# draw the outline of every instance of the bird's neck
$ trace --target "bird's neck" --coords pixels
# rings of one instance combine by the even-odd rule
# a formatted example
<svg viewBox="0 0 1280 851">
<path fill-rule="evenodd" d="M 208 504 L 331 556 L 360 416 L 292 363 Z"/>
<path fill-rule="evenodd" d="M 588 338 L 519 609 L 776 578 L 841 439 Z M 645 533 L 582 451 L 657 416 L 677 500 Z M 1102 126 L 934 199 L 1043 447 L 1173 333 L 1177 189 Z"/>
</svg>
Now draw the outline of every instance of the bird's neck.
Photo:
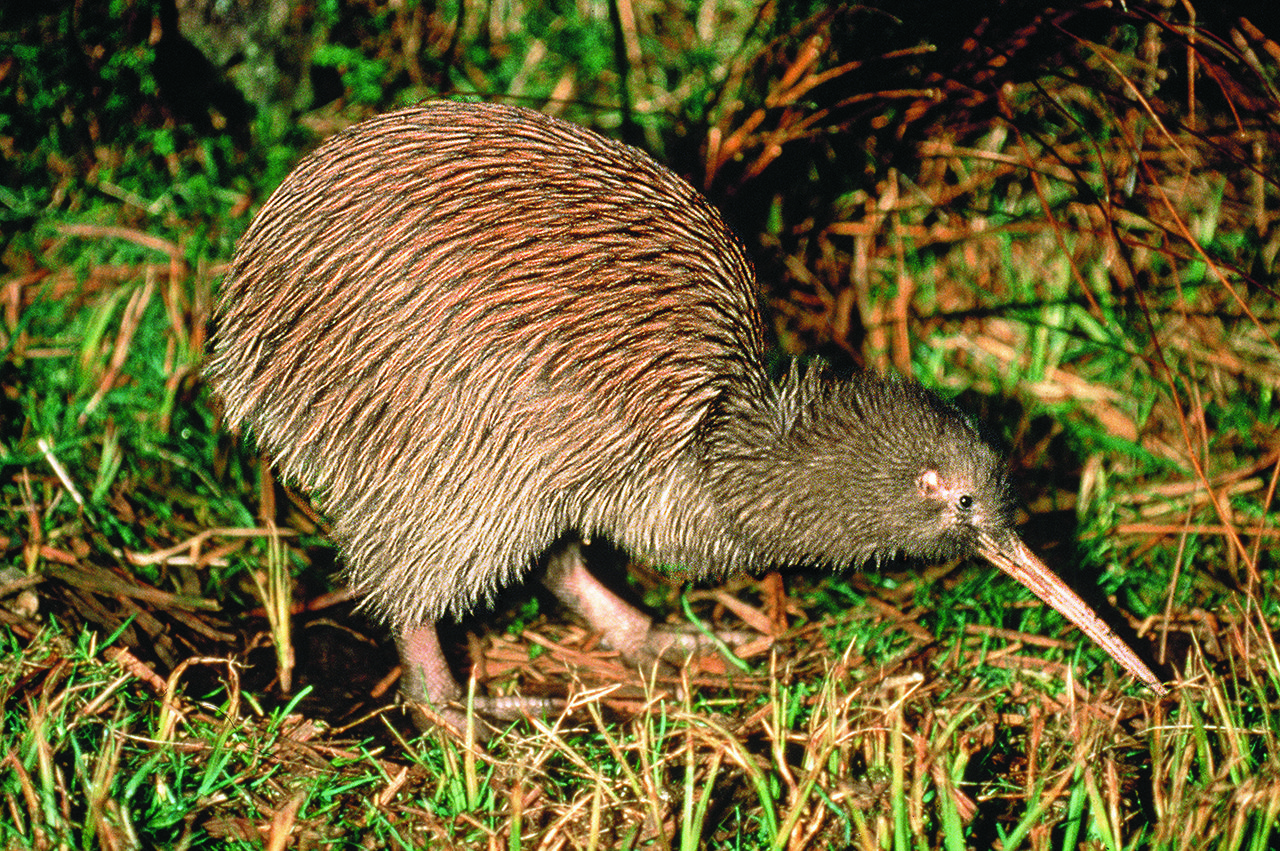
<svg viewBox="0 0 1280 851">
<path fill-rule="evenodd" d="M 861 563 L 891 554 L 901 547 L 878 499 L 875 483 L 884 476 L 884 447 L 840 394 L 839 386 L 820 375 L 791 372 L 779 385 L 727 394 L 708 428 L 703 461 L 712 498 L 726 524 L 758 563 L 815 563 L 836 566 Z"/>
</svg>

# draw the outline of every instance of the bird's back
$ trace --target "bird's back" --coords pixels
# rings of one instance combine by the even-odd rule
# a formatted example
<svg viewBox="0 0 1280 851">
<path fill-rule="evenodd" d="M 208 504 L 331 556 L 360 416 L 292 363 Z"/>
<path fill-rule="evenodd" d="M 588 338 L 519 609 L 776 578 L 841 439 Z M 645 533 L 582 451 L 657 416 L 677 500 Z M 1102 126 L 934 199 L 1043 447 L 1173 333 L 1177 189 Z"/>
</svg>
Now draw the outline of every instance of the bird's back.
<svg viewBox="0 0 1280 851">
<path fill-rule="evenodd" d="M 423 621 L 466 607 L 500 585 L 566 530 L 609 534 L 636 548 L 681 555 L 679 523 L 710 521 L 692 482 L 691 451 L 708 413 L 729 385 L 763 385 L 763 334 L 751 271 L 740 246 L 711 207 L 686 183 L 634 149 L 530 111 L 505 106 L 441 102 L 378 117 L 331 137 L 298 167 L 264 206 L 239 245 L 221 296 L 210 376 L 233 421 L 246 421 L 261 447 L 331 515 L 355 582 L 393 622 Z"/>
</svg>

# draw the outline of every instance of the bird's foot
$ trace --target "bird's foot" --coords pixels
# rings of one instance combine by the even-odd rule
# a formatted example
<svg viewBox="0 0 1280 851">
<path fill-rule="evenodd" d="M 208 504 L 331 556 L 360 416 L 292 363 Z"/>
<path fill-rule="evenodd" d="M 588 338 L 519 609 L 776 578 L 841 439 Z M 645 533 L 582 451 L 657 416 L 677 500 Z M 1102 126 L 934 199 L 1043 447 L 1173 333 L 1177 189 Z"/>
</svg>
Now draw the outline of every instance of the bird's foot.
<svg viewBox="0 0 1280 851">
<path fill-rule="evenodd" d="M 563 712 L 566 705 L 564 700 L 552 698 L 538 698 L 520 695 L 492 697 L 475 695 L 469 702 L 425 700 L 402 693 L 404 706 L 416 728 L 423 732 L 443 730 L 460 741 L 472 740 L 479 744 L 485 744 L 513 722 L 522 718 L 554 716 Z"/>
<path fill-rule="evenodd" d="M 646 617 L 644 633 L 637 639 L 631 630 L 621 637 L 602 629 L 604 642 L 612 649 L 616 649 L 627 662 L 641 665 L 658 661 L 668 665 L 678 667 L 688 660 L 718 652 L 732 653 L 735 648 L 757 640 L 760 636 L 755 632 L 732 630 L 707 630 L 691 624 L 667 623 L 654 622 Z"/>
<path fill-rule="evenodd" d="M 687 660 L 716 651 L 732 653 L 732 648 L 760 638 L 757 634 L 740 631 L 707 631 L 692 625 L 656 623 L 646 614 L 621 598 L 605 586 L 586 569 L 579 544 L 571 543 L 554 555 L 548 563 L 543 582 L 561 601 L 585 619 L 590 627 L 600 633 L 605 646 L 618 652 L 625 661 L 647 673 L 652 672 L 656 664 L 660 677 L 674 676 Z"/>
<path fill-rule="evenodd" d="M 467 738 L 469 725 L 475 741 L 485 743 L 506 724 L 524 717 L 544 717 L 564 711 L 564 700 L 520 696 L 474 696 L 467 698 L 448 666 L 440 646 L 435 625 L 427 625 L 403 629 L 397 637 L 403 668 L 400 690 L 415 726 L 425 732 L 442 728 L 462 739 Z"/>
</svg>

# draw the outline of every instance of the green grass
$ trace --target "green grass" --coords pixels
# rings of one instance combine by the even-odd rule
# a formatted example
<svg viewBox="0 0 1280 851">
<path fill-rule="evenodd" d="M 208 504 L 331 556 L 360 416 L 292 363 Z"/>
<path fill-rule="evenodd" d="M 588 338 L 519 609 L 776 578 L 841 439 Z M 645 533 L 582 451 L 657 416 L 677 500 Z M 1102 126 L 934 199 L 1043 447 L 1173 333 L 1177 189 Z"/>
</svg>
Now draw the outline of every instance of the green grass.
<svg viewBox="0 0 1280 851">
<path fill-rule="evenodd" d="M 356 4 L 303 5 L 331 40 L 312 62 L 337 76 L 341 97 L 298 118 L 278 104 L 256 115 L 246 148 L 217 113 L 203 130 L 169 112 L 155 79 L 149 3 L 30 13 L 0 19 L 19 63 L 1 68 L 0 477 L 0 841 L 7 847 L 862 848 L 1272 848 L 1280 837 L 1280 689 L 1277 478 L 1280 467 L 1280 314 L 1276 307 L 1276 72 L 1267 35 L 1148 27 L 1147 9 L 1071 12 L 1056 20 L 1000 15 L 957 54 L 974 22 L 904 20 L 866 8 L 676 8 L 619 20 L 624 51 L 604 7 L 554 17 L 518 2 L 507 20 L 485 17 L 479 5 L 399 6 L 370 17 Z M 1014 582 L 980 565 L 887 564 L 882 572 L 793 572 L 681 590 L 639 565 L 632 582 L 659 616 L 755 630 L 770 637 L 738 667 L 697 659 L 678 681 L 648 683 L 597 654 L 591 636 L 521 588 L 450 636 L 490 691 L 569 695 L 573 713 L 519 723 L 482 748 L 414 730 L 393 702 L 395 654 L 385 634 L 330 591 L 337 565 L 321 519 L 232 433 L 199 379 L 215 285 L 253 211 L 308 146 L 359 115 L 440 91 L 505 96 L 636 138 L 708 190 L 751 246 L 786 349 L 909 372 L 975 413 L 1011 451 L 1028 542 L 1172 677 L 1173 694 L 1156 700 Z M 1195 101 L 1180 75 L 1191 60 L 1201 69 Z"/>
<path fill-rule="evenodd" d="M 602 848 L 637 837 L 663 847 L 786 847 L 795 840 L 829 846 L 889 843 L 889 847 L 967 847 L 985 836 L 1011 846 L 1051 825 L 1063 847 L 1075 847 L 1070 837 L 1101 842 L 1103 847 L 1179 847 L 1188 818 L 1199 836 L 1223 835 L 1224 847 L 1266 847 L 1280 804 L 1269 778 L 1279 768 L 1274 709 L 1248 712 L 1248 695 L 1225 682 L 1181 690 L 1172 721 L 1161 712 L 1132 714 L 1139 702 L 1105 697 L 1070 700 L 907 673 L 868 676 L 844 658 L 827 656 L 827 671 L 815 680 L 794 681 L 780 670 L 744 728 L 742 716 L 690 702 L 656 702 L 624 724 L 603 719 L 594 700 L 577 721 L 551 720 L 524 725 L 475 756 L 446 739 L 355 741 L 326 732 L 286 706 L 264 713 L 239 692 L 225 665 L 213 665 L 221 686 L 206 695 L 189 689 L 180 670 L 159 696 L 85 639 L 76 645 L 47 633 L 13 652 L 2 683 L 6 699 L 22 692 L 21 711 L 8 713 L 6 788 L 14 818 L 4 825 L 5 842 L 93 842 L 95 832 L 134 836 L 142 847 L 255 844 L 254 833 L 305 826 L 335 848 L 375 838 L 413 843 L 431 838 L 463 846 L 497 837 L 510 847 L 539 839 L 549 829 L 582 836 L 603 831 Z M 1135 826 L 1134 797 L 1165 816 L 1156 825 Z"/>
</svg>

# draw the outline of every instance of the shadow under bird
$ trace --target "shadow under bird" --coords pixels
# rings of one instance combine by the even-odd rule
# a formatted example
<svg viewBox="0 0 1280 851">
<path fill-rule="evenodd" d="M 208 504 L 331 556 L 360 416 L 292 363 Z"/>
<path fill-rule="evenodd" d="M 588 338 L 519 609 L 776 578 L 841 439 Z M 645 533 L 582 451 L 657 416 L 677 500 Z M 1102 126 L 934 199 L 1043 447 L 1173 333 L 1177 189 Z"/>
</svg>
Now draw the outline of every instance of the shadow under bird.
<svg viewBox="0 0 1280 851">
<path fill-rule="evenodd" d="M 637 555 L 701 576 L 781 564 L 857 565 L 898 555 L 931 561 L 979 554 L 1066 616 L 1139 680 L 1163 694 L 1161 683 L 1126 644 L 1022 543 L 1013 528 L 1005 463 L 960 412 L 915 384 L 869 374 L 838 382 L 822 369 L 796 370 L 776 384 L 765 372 L 765 334 L 754 277 L 742 247 L 712 207 L 688 184 L 635 148 L 529 110 L 491 104 L 437 102 L 376 117 L 338 133 L 302 161 L 264 205 L 239 244 L 216 311 L 213 356 L 207 373 L 232 422 L 244 422 L 288 479 L 305 488 L 330 519 L 351 582 L 398 635 L 407 697 L 442 710 L 462 694 L 440 651 L 434 623 L 466 613 L 548 556 L 544 582 L 628 660 L 659 659 L 671 638 L 587 572 L 577 540 L 599 535 Z"/>
</svg>

